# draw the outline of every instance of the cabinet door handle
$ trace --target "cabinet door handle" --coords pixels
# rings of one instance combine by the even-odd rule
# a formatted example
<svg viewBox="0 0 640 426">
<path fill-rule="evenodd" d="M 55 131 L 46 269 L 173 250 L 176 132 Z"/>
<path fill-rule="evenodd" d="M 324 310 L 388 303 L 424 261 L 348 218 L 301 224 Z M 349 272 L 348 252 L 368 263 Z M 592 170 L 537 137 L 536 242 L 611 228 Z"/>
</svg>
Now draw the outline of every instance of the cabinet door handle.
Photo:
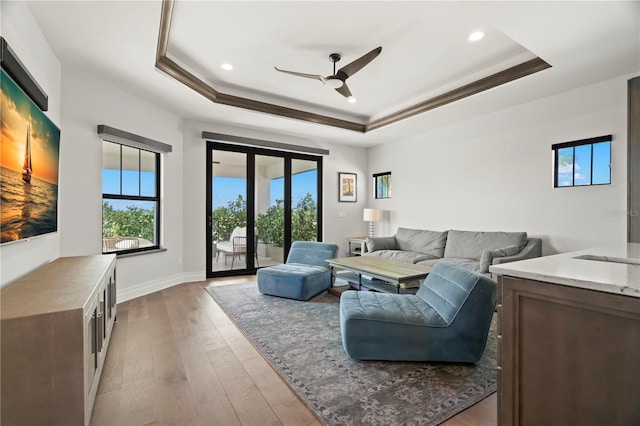
<svg viewBox="0 0 640 426">
<path fill-rule="evenodd" d="M 97 328 L 96 326 L 97 331 L 96 335 L 97 341 L 97 346 L 96 350 L 98 353 L 102 350 L 103 334 L 104 333 L 103 326 L 102 316 L 104 315 L 100 311 L 97 315 Z"/>
<path fill-rule="evenodd" d="M 97 352 L 97 340 L 96 317 L 96 313 L 95 310 L 91 318 L 91 324 L 90 322 L 91 332 L 91 349 L 93 355 Z"/>
</svg>

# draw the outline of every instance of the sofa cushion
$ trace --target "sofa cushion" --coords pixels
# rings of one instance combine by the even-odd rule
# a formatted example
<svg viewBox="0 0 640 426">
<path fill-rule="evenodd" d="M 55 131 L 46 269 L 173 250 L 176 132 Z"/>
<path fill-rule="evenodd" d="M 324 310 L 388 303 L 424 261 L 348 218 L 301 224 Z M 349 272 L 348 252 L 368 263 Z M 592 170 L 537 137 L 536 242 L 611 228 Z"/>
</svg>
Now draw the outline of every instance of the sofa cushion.
<svg viewBox="0 0 640 426">
<path fill-rule="evenodd" d="M 447 231 L 441 231 L 420 230 L 404 228 L 398 228 L 397 232 L 395 236 L 397 248 L 400 250 L 428 254 L 437 258 L 442 258 L 445 251 L 445 245 L 447 241 Z"/>
<path fill-rule="evenodd" d="M 365 256 L 379 257 L 381 258 L 393 260 L 406 263 L 410 263 L 414 264 L 420 261 L 431 259 L 439 259 L 434 256 L 428 254 L 397 250 L 380 250 L 373 252 L 369 253 L 365 253 Z"/>
<path fill-rule="evenodd" d="M 437 258 L 433 259 L 423 260 L 415 263 L 418 265 L 419 265 L 431 267 L 435 266 L 436 263 L 443 259 Z"/>
<path fill-rule="evenodd" d="M 495 250 L 487 250 L 482 253 L 480 260 L 480 271 L 483 273 L 487 273 L 489 270 L 489 266 L 491 266 L 494 258 L 504 257 L 509 256 L 513 256 L 521 251 L 521 247 L 514 245 Z"/>
<path fill-rule="evenodd" d="M 445 258 L 442 260 L 460 266 L 472 271 L 480 272 L 480 264 L 479 260 L 467 258 Z"/>
<path fill-rule="evenodd" d="M 495 250 L 515 245 L 521 249 L 527 244 L 527 236 L 526 232 L 482 232 L 468 231 L 450 230 L 447 237 L 446 246 L 444 253 L 444 258 L 464 258 L 480 260 L 481 254 L 487 250 Z"/>
<path fill-rule="evenodd" d="M 367 238 L 366 243 L 368 252 L 372 252 L 380 250 L 396 250 L 396 239 L 394 235 L 390 237 L 385 237 Z"/>
</svg>

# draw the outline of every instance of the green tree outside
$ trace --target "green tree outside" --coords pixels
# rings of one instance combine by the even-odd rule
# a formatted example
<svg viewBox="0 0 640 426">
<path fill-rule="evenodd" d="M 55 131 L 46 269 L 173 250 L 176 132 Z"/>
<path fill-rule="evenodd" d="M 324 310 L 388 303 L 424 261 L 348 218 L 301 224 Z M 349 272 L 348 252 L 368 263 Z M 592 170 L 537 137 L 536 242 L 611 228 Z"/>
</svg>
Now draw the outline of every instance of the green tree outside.
<svg viewBox="0 0 640 426">
<path fill-rule="evenodd" d="M 114 237 L 136 237 L 145 239 L 152 242 L 155 242 L 155 218 L 156 214 L 154 209 L 149 210 L 143 209 L 133 206 L 129 206 L 124 210 L 117 210 L 107 201 L 103 201 L 103 227 L 102 234 L 103 238 Z"/>
<path fill-rule="evenodd" d="M 292 213 L 292 241 L 317 241 L 317 206 L 311 195 L 307 193 L 294 207 Z M 230 202 L 225 206 L 218 207 L 213 212 L 213 225 L 214 239 L 221 240 L 228 240 L 231 233 L 235 227 L 246 227 L 246 202 L 240 195 L 237 200 Z M 263 213 L 257 214 L 256 223 L 259 240 L 282 248 L 284 244 L 284 200 L 280 199 Z"/>
<path fill-rule="evenodd" d="M 297 204 L 292 213 L 292 241 L 317 241 L 317 209 L 316 204 L 311 195 L 308 192 Z"/>
<path fill-rule="evenodd" d="M 212 214 L 212 228 L 214 241 L 228 241 L 233 230 L 237 227 L 242 227 L 246 226 L 246 201 L 240 194 L 235 201 L 228 202 L 226 206 L 222 206 L 215 209 Z"/>
</svg>

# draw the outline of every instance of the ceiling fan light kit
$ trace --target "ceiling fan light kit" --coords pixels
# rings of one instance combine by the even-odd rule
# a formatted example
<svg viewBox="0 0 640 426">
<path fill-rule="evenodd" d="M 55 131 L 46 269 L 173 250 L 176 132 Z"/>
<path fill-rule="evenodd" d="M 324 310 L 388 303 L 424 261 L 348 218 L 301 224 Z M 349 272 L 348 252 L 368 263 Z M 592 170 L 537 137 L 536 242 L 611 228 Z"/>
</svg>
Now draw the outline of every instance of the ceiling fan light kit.
<svg viewBox="0 0 640 426">
<path fill-rule="evenodd" d="M 319 80 L 326 86 L 335 90 L 347 99 L 349 103 L 353 103 L 357 100 L 352 94 L 345 81 L 365 66 L 378 56 L 382 52 L 382 47 L 378 47 L 343 67 L 336 72 L 336 63 L 342 59 L 340 53 L 331 53 L 328 58 L 333 64 L 333 74 L 329 76 L 325 77 L 321 75 L 303 73 L 285 70 L 274 67 L 277 71 L 295 76 Z"/>
<path fill-rule="evenodd" d="M 333 89 L 337 89 L 343 86 L 344 82 L 338 78 L 336 77 L 328 77 L 325 82 L 325 85 Z"/>
</svg>

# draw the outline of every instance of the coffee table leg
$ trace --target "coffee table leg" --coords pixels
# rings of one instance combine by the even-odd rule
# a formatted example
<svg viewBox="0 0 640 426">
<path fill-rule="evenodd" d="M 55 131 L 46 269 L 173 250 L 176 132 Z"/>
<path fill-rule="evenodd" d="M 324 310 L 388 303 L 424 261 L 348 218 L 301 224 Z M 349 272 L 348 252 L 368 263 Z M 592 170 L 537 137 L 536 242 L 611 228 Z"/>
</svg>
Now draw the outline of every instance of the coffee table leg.
<svg viewBox="0 0 640 426">
<path fill-rule="evenodd" d="M 359 278 L 358 287 L 358 291 L 361 291 L 362 283 L 362 274 L 358 274 Z"/>
<path fill-rule="evenodd" d="M 330 266 L 331 275 L 330 288 L 333 288 L 335 280 L 334 269 L 334 267 L 332 266 Z"/>
</svg>

